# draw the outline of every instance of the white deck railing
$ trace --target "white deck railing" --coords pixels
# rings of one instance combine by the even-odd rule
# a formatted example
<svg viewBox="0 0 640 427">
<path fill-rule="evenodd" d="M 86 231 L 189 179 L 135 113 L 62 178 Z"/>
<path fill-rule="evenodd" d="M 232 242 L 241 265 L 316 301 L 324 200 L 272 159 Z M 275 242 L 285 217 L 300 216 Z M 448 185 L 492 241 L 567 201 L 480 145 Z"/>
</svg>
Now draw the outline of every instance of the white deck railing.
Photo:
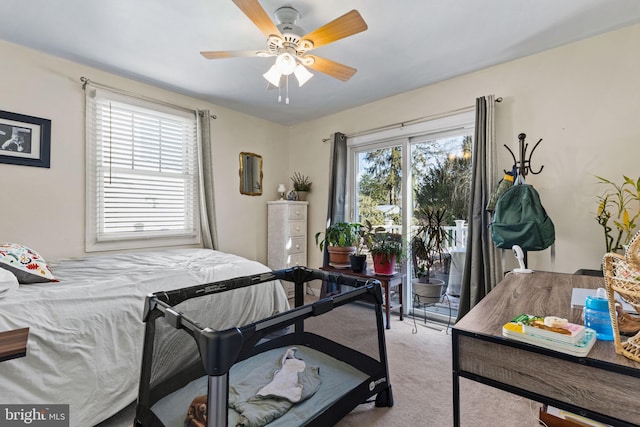
<svg viewBox="0 0 640 427">
<path fill-rule="evenodd" d="M 448 251 L 464 249 L 466 245 L 467 235 L 467 226 L 464 220 L 456 220 L 456 226 L 446 226 L 442 227 L 446 232 L 448 236 L 446 243 L 446 250 Z M 386 224 L 384 225 L 377 225 L 373 227 L 383 227 L 386 232 L 401 233 L 402 225 Z M 411 233 L 415 232 L 420 226 L 411 226 Z"/>
</svg>

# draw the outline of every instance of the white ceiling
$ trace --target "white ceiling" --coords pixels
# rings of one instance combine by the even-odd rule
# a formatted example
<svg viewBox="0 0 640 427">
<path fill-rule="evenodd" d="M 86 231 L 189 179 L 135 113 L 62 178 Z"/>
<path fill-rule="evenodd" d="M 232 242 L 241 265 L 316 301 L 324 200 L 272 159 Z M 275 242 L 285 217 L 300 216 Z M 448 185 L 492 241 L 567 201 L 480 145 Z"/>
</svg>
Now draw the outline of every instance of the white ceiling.
<svg viewBox="0 0 640 427">
<path fill-rule="evenodd" d="M 3 0 L 1 39 L 192 96 L 215 104 L 286 125 L 298 123 L 404 92 L 436 82 L 640 22 L 640 0 L 394 0 L 259 0 L 271 18 L 276 9 L 285 5 L 295 7 L 303 17 L 296 23 L 308 32 L 356 8 L 368 24 L 368 30 L 314 50 L 314 54 L 359 69 L 347 83 L 319 73 L 300 89 L 293 79 L 289 88 L 290 104 L 277 103 L 277 90 L 269 90 L 262 76 L 273 63 L 274 58 L 240 58 L 205 60 L 199 51 L 264 49 L 265 37 L 250 20 L 229 0 Z"/>
</svg>

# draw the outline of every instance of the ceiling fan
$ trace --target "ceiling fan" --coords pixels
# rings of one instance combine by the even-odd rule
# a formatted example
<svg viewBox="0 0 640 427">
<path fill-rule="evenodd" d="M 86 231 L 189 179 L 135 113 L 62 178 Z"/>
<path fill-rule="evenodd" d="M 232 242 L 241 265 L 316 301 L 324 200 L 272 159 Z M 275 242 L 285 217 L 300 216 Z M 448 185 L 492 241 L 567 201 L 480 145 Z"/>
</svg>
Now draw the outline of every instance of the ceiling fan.
<svg viewBox="0 0 640 427">
<path fill-rule="evenodd" d="M 245 14 L 267 37 L 267 45 L 265 50 L 232 51 L 204 51 L 200 54 L 208 59 L 218 59 L 236 57 L 276 57 L 275 64 L 263 75 L 273 86 L 280 87 L 282 81 L 293 73 L 301 86 L 313 76 L 306 67 L 346 82 L 356 73 L 356 69 L 325 58 L 309 54 L 309 51 L 366 30 L 368 27 L 358 11 L 353 10 L 320 27 L 315 30 L 305 34 L 304 30 L 295 24 L 300 17 L 300 13 L 292 7 L 286 6 L 277 9 L 274 14 L 278 22 L 278 26 L 274 24 L 257 0 L 232 0 Z"/>
</svg>

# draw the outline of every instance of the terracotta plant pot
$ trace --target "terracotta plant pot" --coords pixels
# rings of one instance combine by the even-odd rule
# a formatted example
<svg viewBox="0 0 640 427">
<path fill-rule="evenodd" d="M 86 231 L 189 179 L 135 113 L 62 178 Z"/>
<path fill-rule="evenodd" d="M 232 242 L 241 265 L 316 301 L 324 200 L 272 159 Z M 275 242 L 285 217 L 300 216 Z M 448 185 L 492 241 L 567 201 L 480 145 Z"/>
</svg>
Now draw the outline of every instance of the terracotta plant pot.
<svg viewBox="0 0 640 427">
<path fill-rule="evenodd" d="M 335 268 L 350 268 L 350 255 L 354 254 L 356 248 L 352 246 L 348 247 L 328 246 L 327 250 L 329 254 L 329 265 Z"/>
<path fill-rule="evenodd" d="M 389 255 L 381 253 L 375 253 L 377 254 L 372 254 L 374 266 L 374 270 L 376 274 L 391 275 L 395 273 L 396 259 L 395 254 Z"/>
</svg>

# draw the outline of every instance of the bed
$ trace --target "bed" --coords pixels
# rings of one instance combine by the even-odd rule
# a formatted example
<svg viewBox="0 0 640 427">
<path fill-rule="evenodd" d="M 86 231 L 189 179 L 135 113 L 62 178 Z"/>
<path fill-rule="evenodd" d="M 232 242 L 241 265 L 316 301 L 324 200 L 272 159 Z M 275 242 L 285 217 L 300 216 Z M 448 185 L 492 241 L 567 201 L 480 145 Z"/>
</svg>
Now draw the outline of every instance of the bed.
<svg viewBox="0 0 640 427">
<path fill-rule="evenodd" d="M 154 427 L 301 426 L 324 426 L 333 425 L 360 404 L 374 400 L 377 406 L 393 406 L 393 400 L 389 378 L 382 311 L 382 295 L 379 281 L 300 267 L 263 273 L 176 290 L 156 292 L 147 297 L 144 319 L 146 323 L 140 385 L 135 422 L 136 426 Z M 257 288 L 273 280 L 293 282 L 298 301 L 305 284 L 315 280 L 335 283 L 342 289 L 341 293 L 262 319 L 225 328 L 217 328 L 218 313 L 210 309 L 211 299 L 237 289 Z"/>
<path fill-rule="evenodd" d="M 63 261 L 49 266 L 52 274 L 58 282 L 20 284 L 18 288 L 2 294 L 0 298 L 0 331 L 26 327 L 30 328 L 26 357 L 0 363 L 0 395 L 4 404 L 70 404 L 70 426 L 92 426 L 108 418 L 135 400 L 137 396 L 145 325 L 142 320 L 145 298 L 150 293 L 159 289 L 169 290 L 270 271 L 265 265 L 235 255 L 204 249 L 174 249 L 170 250 L 93 256 Z M 288 311 L 289 304 L 281 284 L 276 280 L 263 287 L 248 288 L 218 296 L 214 305 L 222 320 L 220 327 L 251 322 Z"/>
</svg>

